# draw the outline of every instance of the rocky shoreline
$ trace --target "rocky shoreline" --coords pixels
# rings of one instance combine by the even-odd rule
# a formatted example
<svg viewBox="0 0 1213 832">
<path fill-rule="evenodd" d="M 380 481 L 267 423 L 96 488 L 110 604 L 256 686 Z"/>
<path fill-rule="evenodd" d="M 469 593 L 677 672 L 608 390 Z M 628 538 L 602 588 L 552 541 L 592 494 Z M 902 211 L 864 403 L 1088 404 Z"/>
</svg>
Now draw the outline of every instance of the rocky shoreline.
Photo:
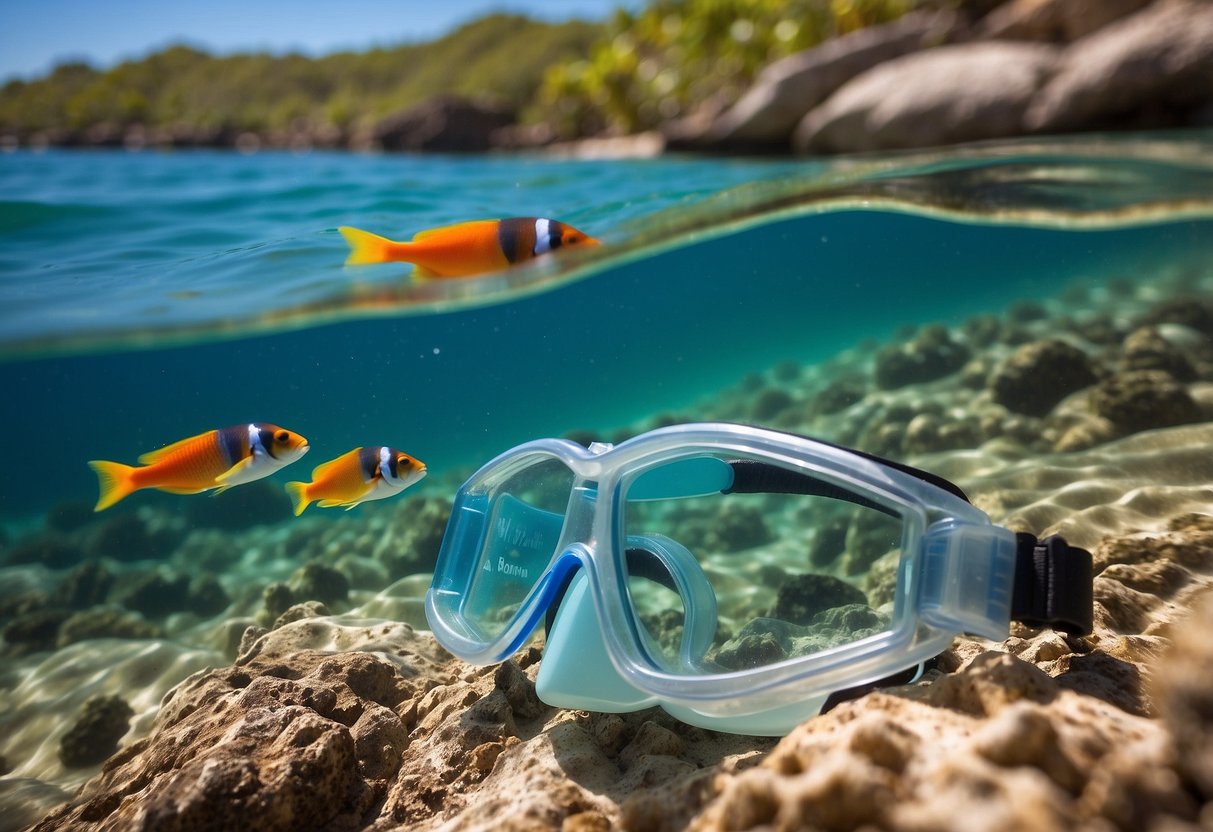
<svg viewBox="0 0 1213 832">
<path fill-rule="evenodd" d="M 917 148 L 1032 135 L 1213 126 L 1213 3 L 1203 0 L 1007 0 L 982 14 L 917 10 L 896 21 L 852 33 L 770 64 L 739 99 L 725 107 L 710 101 L 693 114 L 636 136 L 588 136 L 565 142 L 546 124 L 517 124 L 516 113 L 489 103 L 446 95 L 351 131 L 302 121 L 290 130 L 267 132 L 185 125 L 157 126 L 100 122 L 79 130 L 56 129 L 27 134 L 0 131 L 1 147 L 181 148 L 231 148 L 245 153 L 263 149 L 434 152 L 547 151 L 559 156 L 592 158 L 649 156 L 669 150 L 712 153 L 825 154 Z"/>
<path fill-rule="evenodd" d="M 150 735 L 117 753 L 71 802 L 34 825 L 33 830 L 154 828 L 367 829 L 739 830 L 772 828 L 936 830 L 987 829 L 1073 830 L 1206 828 L 1213 814 L 1210 648 L 1213 521 L 1208 515 L 1176 516 L 1162 533 L 1108 538 L 1096 549 L 1096 633 L 1084 640 L 1018 627 L 1004 646 L 961 639 L 923 683 L 864 696 L 807 722 L 781 741 L 723 735 L 687 727 L 656 711 L 621 716 L 560 711 L 541 704 L 532 687 L 538 648 L 494 668 L 473 668 L 446 657 L 430 636 L 404 625 L 347 623 L 301 610 L 302 619 L 248 635 L 233 666 L 197 673 L 167 695 Z M 322 646 L 337 640 L 349 649 L 335 654 Z"/>
</svg>

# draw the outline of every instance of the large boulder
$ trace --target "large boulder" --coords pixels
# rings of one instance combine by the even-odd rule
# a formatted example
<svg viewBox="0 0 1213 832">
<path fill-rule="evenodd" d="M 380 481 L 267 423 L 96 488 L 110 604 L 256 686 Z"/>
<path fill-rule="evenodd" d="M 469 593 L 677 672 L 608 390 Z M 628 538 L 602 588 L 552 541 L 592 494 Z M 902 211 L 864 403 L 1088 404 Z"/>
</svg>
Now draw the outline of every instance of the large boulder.
<svg viewBox="0 0 1213 832">
<path fill-rule="evenodd" d="M 506 109 L 490 105 L 473 102 L 457 96 L 439 96 L 410 109 L 379 121 L 372 130 L 371 143 L 379 148 L 396 151 L 481 152 L 491 149 L 493 132 L 513 123 L 515 115 Z"/>
<path fill-rule="evenodd" d="M 992 41 L 940 47 L 888 61 L 850 81 L 805 117 L 794 133 L 794 146 L 801 151 L 820 152 L 869 151 L 931 146 L 1012 136 L 1021 132 L 1025 113 L 1058 64 L 1058 48 L 1036 43 Z"/>
<path fill-rule="evenodd" d="M 688 132 L 685 121 L 666 132 L 672 147 L 706 148 L 732 150 L 786 150 L 795 127 L 805 114 L 822 102 L 847 81 L 881 63 L 947 40 L 958 28 L 957 17 L 951 13 L 915 12 L 887 24 L 865 28 L 779 60 L 764 69 L 748 92 L 704 131 Z"/>
<path fill-rule="evenodd" d="M 1108 24 L 1135 12 L 1150 4 L 1153 0 L 1010 0 L 997 8 L 981 21 L 977 34 L 984 39 L 1016 39 L 1061 42 L 1073 42 Z"/>
<path fill-rule="evenodd" d="M 1066 51 L 1055 76 L 1045 85 L 1024 116 L 1026 129 L 1051 132 L 1111 126 L 1168 126 L 1192 123 L 1197 113 L 1213 106 L 1213 3 L 1167 0 L 1110 25 L 1073 44 Z"/>
</svg>

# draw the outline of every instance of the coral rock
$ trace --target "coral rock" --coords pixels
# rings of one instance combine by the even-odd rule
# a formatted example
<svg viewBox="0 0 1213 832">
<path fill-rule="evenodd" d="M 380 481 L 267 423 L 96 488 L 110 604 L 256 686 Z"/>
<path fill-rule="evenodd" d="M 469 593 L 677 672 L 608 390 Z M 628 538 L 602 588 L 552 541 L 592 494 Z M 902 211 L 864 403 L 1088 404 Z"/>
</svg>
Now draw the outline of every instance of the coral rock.
<svg viewBox="0 0 1213 832">
<path fill-rule="evenodd" d="M 1106 380 L 1092 390 L 1091 401 L 1094 411 L 1127 433 L 1198 422 L 1201 416 L 1199 407 L 1186 388 L 1168 373 L 1157 370 L 1145 370 L 1124 373 Z"/>
<path fill-rule="evenodd" d="M 1192 364 L 1182 352 L 1165 339 L 1156 327 L 1143 327 L 1131 333 L 1124 341 L 1121 363 L 1121 369 L 1125 372 L 1154 370 L 1164 372 L 1181 382 L 1193 381 L 1196 377 L 1196 372 Z"/>
<path fill-rule="evenodd" d="M 1164 720 L 1175 738 L 1181 772 L 1198 789 L 1205 802 L 1213 802 L 1213 673 L 1213 643 L 1208 636 L 1213 630 L 1213 594 L 1203 598 L 1196 612 L 1177 632 L 1173 647 L 1160 665 L 1157 683 L 1159 704 Z"/>
<path fill-rule="evenodd" d="M 341 571 L 313 561 L 298 569 L 292 577 L 289 585 L 292 592 L 292 597 L 299 601 L 308 600 L 315 600 L 325 604 L 343 603 L 347 601 L 350 588 L 349 581 Z"/>
<path fill-rule="evenodd" d="M 968 348 L 952 339 L 946 328 L 940 325 L 926 326 L 917 336 L 906 344 L 891 346 L 883 350 L 877 355 L 875 369 L 875 382 L 881 389 L 894 389 L 913 384 L 935 380 L 956 372 L 966 364 L 970 355 Z"/>
<path fill-rule="evenodd" d="M 1097 382 L 1097 369 L 1095 363 L 1080 349 L 1062 340 L 1051 339 L 1022 345 L 996 371 L 990 380 L 989 387 L 995 401 L 1014 412 L 1032 416 L 1043 416 L 1065 397 Z"/>
<path fill-rule="evenodd" d="M 863 592 L 845 581 L 829 575 L 803 574 L 791 579 L 779 587 L 775 606 L 771 613 L 772 617 L 795 624 L 808 625 L 818 613 L 828 609 L 853 604 L 867 605 L 867 599 Z"/>
<path fill-rule="evenodd" d="M 97 696 L 89 699 L 85 704 L 81 716 L 61 739 L 59 755 L 64 765 L 70 768 L 80 767 L 98 764 L 113 754 L 117 749 L 117 743 L 128 730 L 130 718 L 135 714 L 130 707 L 122 698 L 115 696 Z"/>
</svg>

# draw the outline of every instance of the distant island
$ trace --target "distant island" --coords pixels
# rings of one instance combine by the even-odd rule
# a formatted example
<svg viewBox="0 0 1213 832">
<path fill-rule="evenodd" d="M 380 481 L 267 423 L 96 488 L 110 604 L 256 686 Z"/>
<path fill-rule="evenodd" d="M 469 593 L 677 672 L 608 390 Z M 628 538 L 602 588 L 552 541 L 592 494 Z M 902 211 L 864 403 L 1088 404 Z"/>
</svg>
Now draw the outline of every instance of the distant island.
<svg viewBox="0 0 1213 832">
<path fill-rule="evenodd" d="M 187 46 L 177 46 L 102 71 L 81 63 L 60 64 L 48 77 L 28 82 L 11 81 L 0 89 L 0 138 L 26 145 L 141 147 L 145 146 L 294 147 L 373 147 L 376 124 L 437 96 L 457 96 L 498 114 L 509 124 L 528 116 L 548 66 L 586 54 L 605 29 L 601 24 L 577 21 L 554 25 L 511 15 L 493 15 L 468 24 L 433 42 L 308 58 L 300 55 L 239 54 L 219 58 Z"/>
<path fill-rule="evenodd" d="M 829 153 L 910 148 L 1036 134 L 1213 125 L 1213 4 L 1204 0 L 913 0 L 858 0 L 842 4 L 806 0 L 654 0 L 640 12 L 617 11 L 608 22 L 545 23 L 510 14 L 490 14 L 434 41 L 322 56 L 247 54 L 219 57 L 180 45 L 103 71 L 81 63 L 61 64 L 43 79 L 7 82 L 0 90 L 0 149 L 56 147 L 293 149 L 330 148 L 397 151 L 477 152 L 552 147 L 563 153 L 636 155 L 670 149 L 722 153 Z"/>
</svg>

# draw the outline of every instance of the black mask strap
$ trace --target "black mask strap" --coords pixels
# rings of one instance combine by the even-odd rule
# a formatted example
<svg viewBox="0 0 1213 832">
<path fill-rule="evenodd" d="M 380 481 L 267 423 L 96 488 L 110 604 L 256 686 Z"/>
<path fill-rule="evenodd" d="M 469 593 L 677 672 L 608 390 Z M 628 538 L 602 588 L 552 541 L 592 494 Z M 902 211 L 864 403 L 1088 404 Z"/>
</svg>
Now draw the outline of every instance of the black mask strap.
<svg viewBox="0 0 1213 832">
<path fill-rule="evenodd" d="M 1052 536 L 1039 540 L 1033 535 L 1021 532 L 1016 534 L 1018 549 L 1010 618 L 1030 626 L 1049 627 L 1074 635 L 1087 635 L 1093 630 L 1093 564 L 1091 552 L 1071 546 L 1061 536 Z"/>
</svg>

